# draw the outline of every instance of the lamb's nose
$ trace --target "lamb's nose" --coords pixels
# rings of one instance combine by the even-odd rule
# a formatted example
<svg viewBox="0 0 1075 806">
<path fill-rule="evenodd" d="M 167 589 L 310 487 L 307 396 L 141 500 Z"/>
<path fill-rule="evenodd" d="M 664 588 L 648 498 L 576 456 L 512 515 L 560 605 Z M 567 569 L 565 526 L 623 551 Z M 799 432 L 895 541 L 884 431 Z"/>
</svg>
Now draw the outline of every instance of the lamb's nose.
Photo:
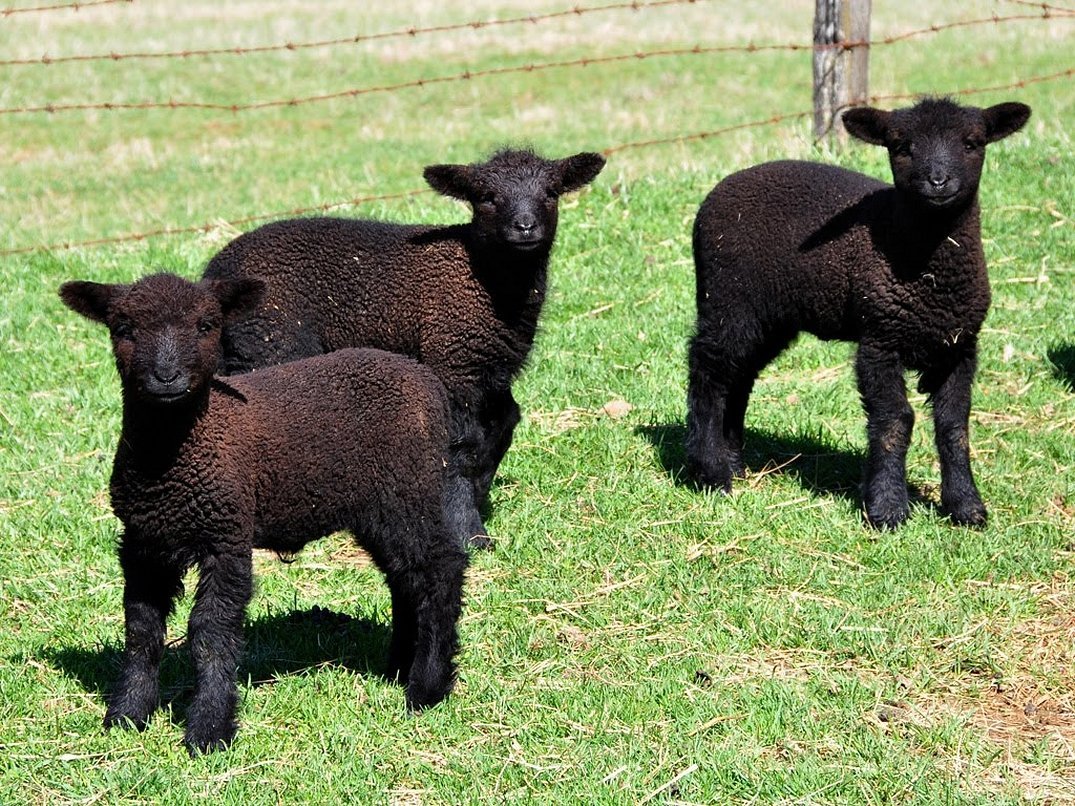
<svg viewBox="0 0 1075 806">
<path fill-rule="evenodd" d="M 514 221 L 513 224 L 516 229 L 523 233 L 529 233 L 535 229 L 537 224 L 536 219 L 533 215 L 526 214 L 518 216 Z"/>
<path fill-rule="evenodd" d="M 938 173 L 936 174 L 931 174 L 928 180 L 931 186 L 935 188 L 941 188 L 949 182 L 950 178 L 947 174 Z"/>
<path fill-rule="evenodd" d="M 180 373 L 178 369 L 174 367 L 156 367 L 153 371 L 154 378 L 162 384 L 167 385 L 174 383 L 179 377 Z"/>
</svg>

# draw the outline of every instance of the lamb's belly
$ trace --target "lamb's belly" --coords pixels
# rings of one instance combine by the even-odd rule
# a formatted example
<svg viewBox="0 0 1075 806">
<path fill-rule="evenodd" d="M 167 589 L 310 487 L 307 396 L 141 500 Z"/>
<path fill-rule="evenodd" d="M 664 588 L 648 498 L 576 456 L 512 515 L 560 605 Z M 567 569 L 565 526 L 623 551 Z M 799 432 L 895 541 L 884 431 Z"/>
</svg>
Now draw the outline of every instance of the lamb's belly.
<svg viewBox="0 0 1075 806">
<path fill-rule="evenodd" d="M 291 520 L 264 525 L 255 532 L 254 547 L 281 552 L 294 553 L 299 551 L 307 544 L 342 528 L 334 524 L 324 524 L 316 516 L 306 520 Z"/>
</svg>

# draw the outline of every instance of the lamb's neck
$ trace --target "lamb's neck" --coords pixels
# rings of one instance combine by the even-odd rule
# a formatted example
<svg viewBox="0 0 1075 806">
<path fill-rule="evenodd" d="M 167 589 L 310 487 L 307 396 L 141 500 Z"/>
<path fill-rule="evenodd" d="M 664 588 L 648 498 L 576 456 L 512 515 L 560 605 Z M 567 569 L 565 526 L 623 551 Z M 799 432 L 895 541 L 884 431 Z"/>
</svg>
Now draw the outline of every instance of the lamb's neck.
<svg viewBox="0 0 1075 806">
<path fill-rule="evenodd" d="M 208 405 L 208 394 L 198 396 L 195 400 L 178 402 L 170 405 L 152 404 L 125 395 L 119 452 L 131 464 L 147 475 L 160 475 L 172 466 L 183 447 L 187 443 Z"/>
<path fill-rule="evenodd" d="M 474 255 L 475 274 L 488 293 L 500 319 L 513 327 L 517 326 L 535 328 L 538 315 L 544 302 L 546 293 L 549 247 L 542 246 L 527 252 L 499 247 L 484 249 Z"/>
<path fill-rule="evenodd" d="M 950 211 L 926 208 L 919 203 L 898 199 L 892 210 L 892 225 L 888 230 L 891 249 L 897 264 L 907 267 L 908 271 L 917 274 L 939 271 L 954 281 L 961 281 L 963 274 L 972 275 L 981 271 L 980 248 L 980 209 L 976 195 L 962 207 Z"/>
</svg>

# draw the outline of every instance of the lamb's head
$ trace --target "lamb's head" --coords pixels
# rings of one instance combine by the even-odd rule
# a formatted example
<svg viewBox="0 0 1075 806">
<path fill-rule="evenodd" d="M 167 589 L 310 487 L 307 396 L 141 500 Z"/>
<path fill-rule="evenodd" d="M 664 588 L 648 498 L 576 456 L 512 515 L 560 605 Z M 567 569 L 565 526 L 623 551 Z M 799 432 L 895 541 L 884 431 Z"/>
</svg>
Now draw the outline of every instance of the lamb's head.
<svg viewBox="0 0 1075 806">
<path fill-rule="evenodd" d="M 548 252 L 554 240 L 558 218 L 558 202 L 561 195 L 579 189 L 593 180 L 604 166 L 606 160 L 598 153 L 583 153 L 557 160 L 547 160 L 527 150 L 504 149 L 492 156 L 487 162 L 468 165 L 432 165 L 425 169 L 424 176 L 433 189 L 442 194 L 468 202 L 473 210 L 472 228 L 477 238 L 485 245 L 498 245 L 519 252 L 541 251 Z"/>
<path fill-rule="evenodd" d="M 932 209 L 960 209 L 974 198 L 978 188 L 987 144 L 1005 138 L 1022 128 L 1032 112 L 1028 106 L 1014 102 L 1003 103 L 988 108 L 964 107 L 948 99 L 926 98 L 909 108 L 887 111 L 866 107 L 853 108 L 844 113 L 842 120 L 848 132 L 860 140 L 888 148 L 895 187 Z"/>
<path fill-rule="evenodd" d="M 67 306 L 91 320 L 106 325 L 110 331 L 114 356 L 126 398 L 155 405 L 173 405 L 194 399 L 206 389 L 220 359 L 222 326 L 252 311 L 259 304 L 265 284 L 259 279 L 216 280 L 194 283 L 175 275 L 162 273 L 148 276 L 133 284 L 104 284 L 86 281 L 66 282 L 59 290 L 60 297 Z"/>
</svg>

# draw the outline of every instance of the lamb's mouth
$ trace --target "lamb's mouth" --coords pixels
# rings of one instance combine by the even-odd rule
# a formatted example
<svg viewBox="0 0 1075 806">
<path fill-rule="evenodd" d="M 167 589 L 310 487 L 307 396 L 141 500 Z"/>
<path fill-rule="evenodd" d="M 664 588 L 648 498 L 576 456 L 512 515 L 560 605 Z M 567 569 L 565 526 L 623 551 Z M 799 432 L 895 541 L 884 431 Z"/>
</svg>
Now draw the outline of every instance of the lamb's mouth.
<svg viewBox="0 0 1075 806">
<path fill-rule="evenodd" d="M 531 251 L 536 249 L 544 242 L 538 238 L 533 240 L 525 240 L 513 241 L 511 244 L 513 248 L 522 251 Z"/>
<path fill-rule="evenodd" d="M 927 204 L 936 207 L 946 207 L 953 203 L 959 195 L 958 191 L 946 194 L 934 194 L 924 195 L 923 198 Z"/>
<path fill-rule="evenodd" d="M 175 390 L 177 391 L 157 390 L 145 390 L 145 395 L 147 399 L 153 402 L 166 405 L 170 405 L 180 401 L 188 397 L 190 390 L 188 389 Z"/>
</svg>

